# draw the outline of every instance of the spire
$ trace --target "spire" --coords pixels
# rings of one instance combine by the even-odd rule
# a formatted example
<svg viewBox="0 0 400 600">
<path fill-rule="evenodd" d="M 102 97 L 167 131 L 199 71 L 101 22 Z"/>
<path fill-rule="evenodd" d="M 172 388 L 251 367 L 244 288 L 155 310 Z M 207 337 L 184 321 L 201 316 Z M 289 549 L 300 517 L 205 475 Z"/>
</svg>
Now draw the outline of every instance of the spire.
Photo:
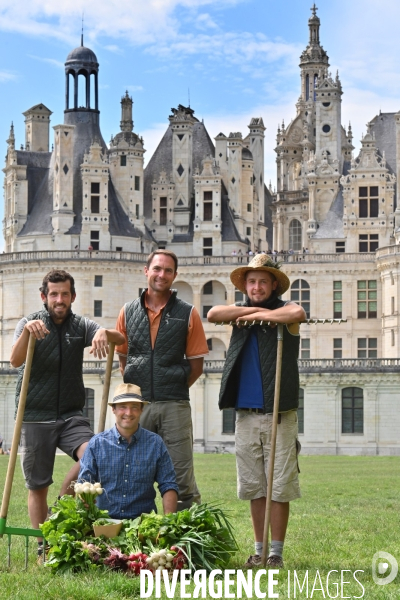
<svg viewBox="0 0 400 600">
<path fill-rule="evenodd" d="M 318 9 L 318 7 L 316 7 L 315 3 L 314 3 L 310 10 L 312 11 L 314 17 L 315 15 L 316 17 L 316 12 Z"/>
<path fill-rule="evenodd" d="M 82 22 L 81 39 L 81 47 L 85 46 L 84 45 L 83 40 L 83 31 L 84 17 L 84 13 L 82 13 Z"/>
<path fill-rule="evenodd" d="M 15 148 L 15 143 L 14 126 L 12 121 L 11 123 L 9 137 L 6 141 L 8 145 L 12 148 Z"/>
</svg>

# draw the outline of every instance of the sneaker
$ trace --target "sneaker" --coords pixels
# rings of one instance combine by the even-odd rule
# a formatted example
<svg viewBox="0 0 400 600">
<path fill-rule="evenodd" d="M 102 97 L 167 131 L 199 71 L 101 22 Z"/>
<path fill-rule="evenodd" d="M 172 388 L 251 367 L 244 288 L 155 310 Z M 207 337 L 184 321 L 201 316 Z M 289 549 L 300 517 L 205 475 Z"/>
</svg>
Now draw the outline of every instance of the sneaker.
<svg viewBox="0 0 400 600">
<path fill-rule="evenodd" d="M 243 566 L 243 568 L 252 569 L 250 568 L 258 567 L 262 565 L 262 557 L 259 555 L 250 555 L 246 562 Z"/>
<path fill-rule="evenodd" d="M 266 563 L 267 567 L 278 568 L 284 568 L 283 558 L 277 555 L 271 555 L 273 556 L 269 556 Z"/>
</svg>

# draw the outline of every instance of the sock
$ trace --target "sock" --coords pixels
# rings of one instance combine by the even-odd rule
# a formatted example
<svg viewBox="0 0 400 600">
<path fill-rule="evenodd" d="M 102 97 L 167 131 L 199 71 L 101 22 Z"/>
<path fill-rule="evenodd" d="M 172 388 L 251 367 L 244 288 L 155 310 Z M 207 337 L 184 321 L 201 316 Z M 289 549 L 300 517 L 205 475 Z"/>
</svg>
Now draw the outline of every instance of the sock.
<svg viewBox="0 0 400 600">
<path fill-rule="evenodd" d="M 276 541 L 272 540 L 270 545 L 270 549 L 269 556 L 278 556 L 282 558 L 283 554 L 283 552 L 284 542 L 280 541 Z"/>
<path fill-rule="evenodd" d="M 256 555 L 260 556 L 262 555 L 263 547 L 263 542 L 255 542 L 255 551 Z"/>
</svg>

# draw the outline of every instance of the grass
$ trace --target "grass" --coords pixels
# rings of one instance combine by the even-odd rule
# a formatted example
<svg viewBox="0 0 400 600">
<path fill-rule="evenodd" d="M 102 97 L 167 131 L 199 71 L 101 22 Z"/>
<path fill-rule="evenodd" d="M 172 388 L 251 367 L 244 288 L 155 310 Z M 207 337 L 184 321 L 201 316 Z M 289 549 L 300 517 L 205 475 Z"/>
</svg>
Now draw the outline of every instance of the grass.
<svg viewBox="0 0 400 600">
<path fill-rule="evenodd" d="M 400 459 L 396 457 L 315 457 L 308 456 L 300 458 L 302 498 L 292 503 L 285 550 L 285 569 L 280 571 L 274 592 L 279 594 L 279 598 L 288 598 L 288 568 L 291 573 L 291 582 L 295 569 L 302 584 L 308 569 L 308 594 L 297 587 L 295 597 L 292 583 L 290 597 L 304 598 L 361 597 L 373 600 L 394 600 L 400 598 L 400 574 L 390 585 L 378 586 L 373 582 L 371 571 L 372 558 L 375 552 L 384 551 L 391 553 L 400 562 L 399 516 L 400 512 Z M 27 571 L 23 570 L 23 538 L 14 537 L 12 553 L 12 565 L 9 571 L 6 567 L 6 539 L 0 540 L 0 598 L 18 600 L 77 600 L 106 599 L 121 600 L 139 597 L 139 582 L 116 573 L 53 576 L 45 568 L 36 566 L 35 541 L 31 541 L 30 564 Z M 237 500 L 235 462 L 233 455 L 195 455 L 195 464 L 197 480 L 205 502 L 217 503 L 230 512 L 240 550 L 228 568 L 239 569 L 253 549 L 253 539 L 248 503 Z M 7 524 L 17 526 L 29 525 L 26 510 L 26 491 L 19 466 L 17 467 Z M 56 457 L 55 482 L 51 489 L 50 500 L 54 500 L 64 475 L 71 463 L 67 457 Z M 0 457 L 0 486 L 3 487 L 8 457 Z M 352 578 L 357 569 L 365 571 L 356 575 L 365 590 Z M 348 569 L 342 580 L 351 582 L 340 587 L 341 571 Z M 261 580 L 261 589 L 268 594 L 265 576 Z M 328 571 L 338 570 L 329 576 L 330 586 L 328 591 L 326 581 Z M 179 587 L 175 597 L 180 598 Z"/>
</svg>

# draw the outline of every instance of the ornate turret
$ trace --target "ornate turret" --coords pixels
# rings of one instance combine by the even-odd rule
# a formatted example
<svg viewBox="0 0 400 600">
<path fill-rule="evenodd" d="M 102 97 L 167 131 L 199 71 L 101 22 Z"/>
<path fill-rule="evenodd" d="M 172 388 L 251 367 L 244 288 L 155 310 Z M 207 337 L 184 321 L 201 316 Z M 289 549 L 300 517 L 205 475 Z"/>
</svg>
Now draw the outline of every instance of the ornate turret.
<svg viewBox="0 0 400 600">
<path fill-rule="evenodd" d="M 318 80 L 325 76 L 329 65 L 329 59 L 327 53 L 320 44 L 319 32 L 320 26 L 320 19 L 316 14 L 317 8 L 314 3 L 312 10 L 312 15 L 308 22 L 309 28 L 309 42 L 306 48 L 301 55 L 300 59 L 301 75 L 302 82 L 301 99 L 304 102 L 315 100 L 315 91 L 318 85 Z"/>
</svg>

